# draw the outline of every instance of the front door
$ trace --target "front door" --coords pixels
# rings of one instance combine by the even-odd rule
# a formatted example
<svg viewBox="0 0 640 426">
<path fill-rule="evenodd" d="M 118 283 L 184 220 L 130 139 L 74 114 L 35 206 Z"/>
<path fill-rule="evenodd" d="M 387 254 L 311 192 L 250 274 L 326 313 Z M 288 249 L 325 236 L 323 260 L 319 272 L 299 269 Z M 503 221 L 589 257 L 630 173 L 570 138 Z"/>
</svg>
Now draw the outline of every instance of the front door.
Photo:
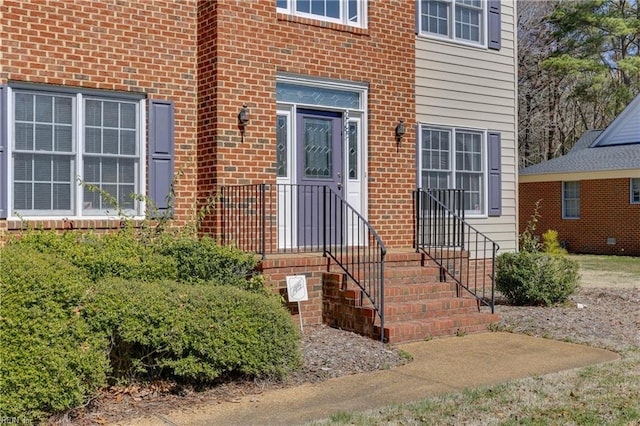
<svg viewBox="0 0 640 426">
<path fill-rule="evenodd" d="M 303 109 L 298 109 L 296 119 L 297 135 L 297 154 L 298 208 L 298 246 L 322 245 L 326 232 L 331 236 L 331 244 L 341 242 L 342 235 L 341 198 L 343 194 L 342 128 L 343 122 L 341 113 Z M 324 191 L 325 186 L 332 191 Z"/>
</svg>

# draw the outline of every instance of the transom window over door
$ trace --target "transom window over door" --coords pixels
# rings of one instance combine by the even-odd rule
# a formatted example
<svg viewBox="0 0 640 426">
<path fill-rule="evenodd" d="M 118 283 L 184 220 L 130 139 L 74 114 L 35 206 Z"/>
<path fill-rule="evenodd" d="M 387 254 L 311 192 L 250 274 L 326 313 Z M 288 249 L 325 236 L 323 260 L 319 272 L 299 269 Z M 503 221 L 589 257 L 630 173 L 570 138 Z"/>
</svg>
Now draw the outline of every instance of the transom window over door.
<svg viewBox="0 0 640 426">
<path fill-rule="evenodd" d="M 423 189 L 464 189 L 464 207 L 466 214 L 475 215 L 483 215 L 487 212 L 485 204 L 487 189 L 485 174 L 485 132 L 465 129 L 423 126 L 420 133 L 419 172 L 419 187 Z"/>
<path fill-rule="evenodd" d="M 278 12 L 290 14 L 291 15 L 305 17 L 357 27 L 366 27 L 365 23 L 367 0 L 277 0 L 276 3 Z"/>
</svg>

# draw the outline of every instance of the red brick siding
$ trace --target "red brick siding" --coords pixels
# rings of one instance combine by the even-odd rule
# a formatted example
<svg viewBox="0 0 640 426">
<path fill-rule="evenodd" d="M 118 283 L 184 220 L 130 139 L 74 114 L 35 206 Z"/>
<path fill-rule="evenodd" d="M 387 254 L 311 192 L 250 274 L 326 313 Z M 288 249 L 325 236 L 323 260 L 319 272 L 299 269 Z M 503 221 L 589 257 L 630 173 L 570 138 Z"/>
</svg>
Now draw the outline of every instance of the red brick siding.
<svg viewBox="0 0 640 426">
<path fill-rule="evenodd" d="M 541 200 L 539 212 L 541 216 L 538 223 L 536 235 L 540 235 L 549 229 L 558 230 L 560 240 L 566 240 L 570 251 L 578 253 L 640 255 L 640 204 L 630 204 L 630 178 L 589 180 L 580 181 L 580 219 L 562 219 L 562 182 L 519 183 L 519 194 L 520 232 L 524 231 L 528 221 L 533 213 L 536 201 Z M 607 245 L 607 238 L 616 238 L 616 245 Z"/>
<path fill-rule="evenodd" d="M 415 183 L 414 136 L 410 125 L 402 146 L 397 152 L 393 129 L 401 117 L 409 123 L 415 122 L 414 80 L 415 44 L 413 3 L 402 1 L 370 1 L 368 9 L 368 29 L 356 29 L 278 14 L 272 1 L 230 1 L 200 3 L 199 14 L 200 31 L 199 80 L 200 117 L 199 178 L 200 199 L 204 199 L 217 184 L 275 183 L 275 119 L 276 113 L 275 90 L 277 72 L 369 83 L 368 148 L 369 218 L 387 245 L 410 246 L 412 241 L 411 191 Z M 251 119 L 243 141 L 237 121 L 237 114 L 245 101 L 251 110 Z M 214 222 L 207 222 L 208 230 L 213 232 Z"/>
<path fill-rule="evenodd" d="M 2 28 L 0 83 L 15 81 L 144 93 L 151 99 L 170 99 L 175 103 L 175 169 L 183 171 L 176 184 L 175 217 L 180 222 L 192 219 L 195 196 L 196 169 L 194 162 L 196 151 L 197 16 L 196 3 L 170 0 L 136 1 L 113 1 L 41 0 L 32 2 L 19 0 L 4 0 L 0 5 Z"/>
</svg>

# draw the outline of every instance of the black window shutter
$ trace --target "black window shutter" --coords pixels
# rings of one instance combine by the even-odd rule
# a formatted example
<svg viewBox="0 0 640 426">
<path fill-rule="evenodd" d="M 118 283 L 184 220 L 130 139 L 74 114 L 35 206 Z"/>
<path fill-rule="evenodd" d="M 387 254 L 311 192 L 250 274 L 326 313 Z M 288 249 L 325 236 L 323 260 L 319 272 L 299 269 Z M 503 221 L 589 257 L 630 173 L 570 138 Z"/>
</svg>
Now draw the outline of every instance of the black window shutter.
<svg viewBox="0 0 640 426">
<path fill-rule="evenodd" d="M 169 197 L 174 173 L 174 107 L 173 102 L 164 100 L 150 100 L 149 123 L 149 197 L 157 209 L 158 216 L 172 215 Z"/>
<path fill-rule="evenodd" d="M 488 0 L 488 48 L 495 50 L 501 50 L 501 0 Z"/>
<path fill-rule="evenodd" d="M 8 113 L 7 108 L 7 90 L 5 85 L 0 85 L 0 218 L 6 218 L 8 209 L 7 204 L 8 183 L 7 156 L 8 143 L 7 140 L 7 117 Z"/>
<path fill-rule="evenodd" d="M 501 137 L 500 133 L 489 133 L 488 136 L 488 192 L 488 215 L 493 217 L 497 216 L 501 216 L 502 211 L 501 176 Z"/>
</svg>

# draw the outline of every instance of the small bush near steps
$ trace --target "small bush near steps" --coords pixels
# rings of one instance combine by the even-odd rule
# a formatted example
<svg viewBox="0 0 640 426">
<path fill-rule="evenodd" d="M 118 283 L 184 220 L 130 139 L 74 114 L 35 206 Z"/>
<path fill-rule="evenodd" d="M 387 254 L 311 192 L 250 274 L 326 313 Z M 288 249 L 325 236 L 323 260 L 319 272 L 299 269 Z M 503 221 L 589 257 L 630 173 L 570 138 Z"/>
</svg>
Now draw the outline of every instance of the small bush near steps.
<svg viewBox="0 0 640 426">
<path fill-rule="evenodd" d="M 517 305 L 540 305 L 547 306 L 564 302 L 575 292 L 579 285 L 578 263 L 566 257 L 567 251 L 562 249 L 558 241 L 558 232 L 554 230 L 549 230 L 543 234 L 543 241 L 541 245 L 534 237 L 535 231 L 539 216 L 538 211 L 539 205 L 538 201 L 534 212 L 520 238 L 520 251 L 516 253 L 504 253 L 498 256 L 496 267 L 496 289 L 504 295 L 510 304 Z"/>
</svg>

